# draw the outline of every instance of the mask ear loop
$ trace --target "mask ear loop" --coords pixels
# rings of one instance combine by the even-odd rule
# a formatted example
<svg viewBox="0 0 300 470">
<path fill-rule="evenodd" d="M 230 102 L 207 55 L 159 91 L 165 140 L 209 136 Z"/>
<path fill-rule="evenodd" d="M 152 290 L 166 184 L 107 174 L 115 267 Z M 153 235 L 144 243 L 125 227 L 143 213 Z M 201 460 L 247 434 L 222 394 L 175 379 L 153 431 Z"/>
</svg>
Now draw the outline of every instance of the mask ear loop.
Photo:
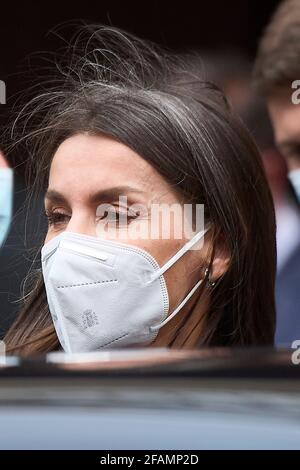
<svg viewBox="0 0 300 470">
<path fill-rule="evenodd" d="M 201 239 L 202 239 L 205 234 L 209 229 L 209 227 L 208 227 L 203 230 L 199 232 L 193 237 L 174 255 L 159 269 L 154 272 L 150 277 L 149 284 L 161 276 L 166 271 L 193 246 Z"/>
<path fill-rule="evenodd" d="M 199 280 L 194 286 L 188 294 L 169 316 L 162 322 L 149 328 L 152 332 L 158 330 L 170 321 L 181 309 L 184 306 L 194 293 L 200 286 L 203 282 L 207 282 L 209 286 L 214 286 L 216 283 L 209 280 L 209 275 L 210 271 L 213 261 L 214 257 L 215 247 L 213 249 L 211 259 L 209 265 L 205 270 L 204 278 Z M 171 261 L 171 265 L 180 257 L 182 252 L 186 252 L 185 251 L 186 244 L 182 249 L 165 264 L 159 271 L 163 270 L 163 272 L 170 267 L 169 264 Z M 193 240 L 197 237 L 196 236 L 191 239 L 188 243 L 190 242 L 188 249 L 196 243 L 199 239 L 203 237 L 206 232 L 208 231 L 209 227 L 202 232 L 199 232 L 196 241 Z M 180 255 L 177 257 L 178 253 Z M 176 258 L 174 262 L 175 256 Z"/>
<path fill-rule="evenodd" d="M 153 326 L 150 326 L 150 331 L 156 331 L 166 324 L 177 314 L 190 298 L 202 283 L 203 283 L 204 279 L 200 279 L 194 286 L 187 296 L 186 296 L 183 300 L 175 309 L 172 313 L 171 315 L 167 316 L 167 318 L 163 321 L 157 325 Z"/>
<path fill-rule="evenodd" d="M 164 264 L 164 266 L 154 273 L 149 282 L 151 282 L 156 279 L 160 276 L 175 263 L 178 259 L 201 239 L 205 234 L 208 231 L 209 227 L 199 232 L 191 239 L 172 257 Z M 190 298 L 203 282 L 206 279 L 204 278 L 198 281 L 191 290 L 188 294 L 169 316 L 165 320 L 158 324 L 150 327 L 150 331 L 156 331 L 158 330 L 167 323 L 177 314 Z"/>
</svg>

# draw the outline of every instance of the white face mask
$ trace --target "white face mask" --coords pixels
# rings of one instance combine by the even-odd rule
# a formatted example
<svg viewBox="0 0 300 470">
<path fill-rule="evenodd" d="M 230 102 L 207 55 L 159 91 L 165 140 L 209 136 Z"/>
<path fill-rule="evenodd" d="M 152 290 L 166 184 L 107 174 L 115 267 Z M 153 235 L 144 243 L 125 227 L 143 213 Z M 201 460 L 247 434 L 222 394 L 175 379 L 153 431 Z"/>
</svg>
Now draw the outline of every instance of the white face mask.
<svg viewBox="0 0 300 470">
<path fill-rule="evenodd" d="M 12 215 L 13 189 L 13 170 L 10 168 L 0 168 L 0 248 L 4 243 L 10 226 Z"/>
<path fill-rule="evenodd" d="M 99 350 L 103 348 L 116 348 L 132 345 L 145 345 L 151 343 L 158 333 L 159 329 L 178 313 L 202 282 L 200 279 L 173 312 L 169 316 L 169 297 L 163 273 L 168 269 L 205 235 L 206 230 L 196 233 L 162 268 L 149 253 L 136 247 L 108 240 L 99 239 L 91 236 L 67 232 L 62 233 L 44 245 L 42 249 L 42 269 L 49 307 L 59 340 L 64 350 L 73 353 Z"/>
<path fill-rule="evenodd" d="M 288 177 L 294 189 L 299 203 L 300 203 L 300 169 L 296 169 L 288 173 Z"/>
</svg>

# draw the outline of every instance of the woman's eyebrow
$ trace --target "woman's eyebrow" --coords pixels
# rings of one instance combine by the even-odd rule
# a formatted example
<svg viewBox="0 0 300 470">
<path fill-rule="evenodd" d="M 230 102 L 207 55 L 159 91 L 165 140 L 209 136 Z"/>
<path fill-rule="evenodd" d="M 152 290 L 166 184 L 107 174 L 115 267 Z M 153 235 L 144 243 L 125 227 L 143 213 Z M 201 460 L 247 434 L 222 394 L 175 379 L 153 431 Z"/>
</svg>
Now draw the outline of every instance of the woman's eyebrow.
<svg viewBox="0 0 300 470">
<path fill-rule="evenodd" d="M 122 186 L 118 186 L 98 191 L 90 196 L 90 201 L 93 202 L 97 202 L 105 200 L 110 200 L 117 199 L 121 196 L 125 196 L 130 193 L 132 193 L 145 194 L 146 192 L 140 189 L 126 185 L 120 185 Z"/>
<path fill-rule="evenodd" d="M 44 198 L 45 200 L 49 200 L 52 202 L 59 204 L 63 204 L 67 203 L 67 200 L 62 194 L 55 190 L 50 190 L 52 189 L 48 190 L 47 191 Z"/>
<path fill-rule="evenodd" d="M 90 195 L 89 199 L 92 203 L 107 200 L 117 199 L 121 196 L 124 196 L 130 193 L 145 194 L 145 191 L 137 188 L 125 185 L 120 185 L 122 186 L 118 186 L 106 189 L 100 190 Z M 45 199 L 49 200 L 57 204 L 67 204 L 67 199 L 64 195 L 53 189 L 48 189 L 45 195 Z"/>
</svg>

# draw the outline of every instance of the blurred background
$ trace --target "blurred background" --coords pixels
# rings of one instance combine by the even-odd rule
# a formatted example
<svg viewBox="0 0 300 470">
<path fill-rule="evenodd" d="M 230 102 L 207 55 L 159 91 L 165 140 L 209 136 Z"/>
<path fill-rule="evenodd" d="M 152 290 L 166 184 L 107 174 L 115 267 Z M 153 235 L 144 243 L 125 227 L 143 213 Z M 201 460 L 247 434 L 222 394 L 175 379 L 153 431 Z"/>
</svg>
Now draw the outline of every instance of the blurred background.
<svg viewBox="0 0 300 470">
<path fill-rule="evenodd" d="M 85 2 L 47 2 L 29 1 L 22 3 L 8 2 L 1 7 L 0 28 L 0 79 L 6 82 L 7 104 L 0 106 L 0 124 L 5 126 L 10 108 L 14 102 L 14 97 L 27 86 L 23 73 L 28 67 L 30 55 L 38 51 L 54 51 L 61 46 L 61 40 L 50 32 L 52 28 L 66 21 L 82 19 L 88 22 L 107 24 L 120 27 L 141 37 L 152 40 L 180 53 L 195 52 L 190 66 L 196 69 L 205 66 L 206 76 L 223 88 L 227 96 L 253 135 L 261 151 L 271 189 L 274 197 L 278 227 L 277 233 L 278 251 L 278 275 L 276 292 L 277 302 L 277 323 L 276 344 L 290 346 L 292 337 L 300 337 L 300 323 L 297 310 L 300 303 L 300 243 L 300 214 L 292 191 L 287 181 L 285 163 L 274 146 L 272 130 L 264 105 L 251 91 L 251 78 L 252 66 L 260 36 L 271 15 L 278 4 L 278 0 L 251 1 L 247 0 L 229 0 L 225 2 L 201 0 L 193 2 L 186 1 L 180 3 L 153 0 L 149 2 L 99 1 L 90 0 Z M 42 200 L 38 198 L 30 201 L 30 221 L 24 203 L 30 196 L 25 182 L 24 155 L 17 155 L 15 161 L 7 163 L 15 167 L 14 217 L 10 232 L 0 254 L 0 339 L 20 308 L 18 300 L 22 294 L 23 280 L 35 259 L 35 248 L 42 244 L 45 222 L 42 211 Z"/>
</svg>

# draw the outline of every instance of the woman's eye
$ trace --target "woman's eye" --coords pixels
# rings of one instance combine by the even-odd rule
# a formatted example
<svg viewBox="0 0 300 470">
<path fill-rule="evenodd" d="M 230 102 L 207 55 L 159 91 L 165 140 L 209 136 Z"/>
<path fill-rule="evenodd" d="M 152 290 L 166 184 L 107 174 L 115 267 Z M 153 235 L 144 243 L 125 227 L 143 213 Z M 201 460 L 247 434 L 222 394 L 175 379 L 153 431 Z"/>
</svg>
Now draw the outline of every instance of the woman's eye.
<svg viewBox="0 0 300 470">
<path fill-rule="evenodd" d="M 106 210 L 100 218 L 100 220 L 108 224 L 112 224 L 113 223 L 117 225 L 118 226 L 125 225 L 129 223 L 140 215 L 131 211 L 117 211 L 111 210 L 113 211 Z"/>
<path fill-rule="evenodd" d="M 53 226 L 61 224 L 65 224 L 69 222 L 70 218 L 70 216 L 64 213 L 58 212 L 46 212 L 46 218 L 47 216 L 49 226 Z"/>
</svg>

